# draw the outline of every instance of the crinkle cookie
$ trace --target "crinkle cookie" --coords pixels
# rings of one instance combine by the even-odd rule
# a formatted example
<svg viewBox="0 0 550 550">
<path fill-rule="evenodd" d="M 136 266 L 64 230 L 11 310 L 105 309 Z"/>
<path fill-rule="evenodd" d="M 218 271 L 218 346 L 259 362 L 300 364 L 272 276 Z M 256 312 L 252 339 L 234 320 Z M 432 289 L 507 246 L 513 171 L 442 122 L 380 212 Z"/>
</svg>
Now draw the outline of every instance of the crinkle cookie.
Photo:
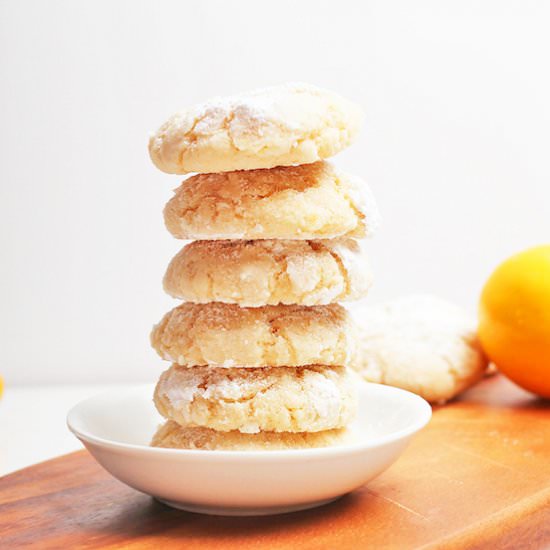
<svg viewBox="0 0 550 550">
<path fill-rule="evenodd" d="M 351 144 L 359 130 L 363 116 L 359 107 L 334 93 L 306 84 L 288 84 L 253 91 L 224 98 L 215 98 L 175 114 L 150 138 L 149 150 L 152 161 L 162 171 L 175 174 L 194 172 L 205 173 L 255 169 L 309 163 L 332 156 Z"/>
<path fill-rule="evenodd" d="M 153 330 L 151 336 L 152 345 L 162 358 L 183 366 L 210 365 L 225 367 L 301 366 L 313 364 L 334 365 L 347 365 L 355 349 L 355 334 L 347 311 L 338 304 L 308 307 L 293 305 L 266 306 L 257 308 L 242 308 L 236 305 L 212 302 L 205 304 L 184 303 L 170 311 Z"/>
<path fill-rule="evenodd" d="M 375 201 L 367 185 L 359 178 L 342 173 L 325 161 L 306 165 L 259 170 L 195 175 L 185 180 L 164 208 L 164 218 L 167 229 L 174 237 L 182 239 L 323 239 L 343 236 L 352 237 L 362 237 L 373 234 L 379 224 L 379 216 Z"/>
<path fill-rule="evenodd" d="M 344 367 L 314 366 L 303 367 L 231 368 L 199 367 L 189 368 L 173 366 L 162 374 L 155 389 L 154 402 L 161 415 L 185 427 L 205 427 L 220 431 L 230 431 L 237 430 L 244 433 L 257 433 L 261 431 L 282 432 L 315 432 L 345 427 L 351 420 L 356 412 L 357 400 L 352 377 Z"/>
<path fill-rule="evenodd" d="M 169 420 L 159 427 L 152 440 L 151 445 L 155 447 L 201 450 L 228 450 L 243 451 L 286 450 L 335 446 L 353 442 L 353 436 L 349 429 L 344 428 L 313 432 L 261 432 L 252 434 L 235 431 L 223 432 L 201 427 L 183 427 L 173 421 Z"/>
<path fill-rule="evenodd" d="M 364 252 L 356 241 L 349 239 L 334 239 L 321 241 L 263 240 L 243 241 L 237 240 L 215 241 L 194 241 L 183 248 L 171 261 L 164 278 L 164 290 L 173 297 L 197 303 L 219 302 L 234 303 L 244 306 L 255 306 L 285 304 L 322 305 L 341 301 L 358 299 L 365 296 L 372 282 L 372 273 Z"/>
<path fill-rule="evenodd" d="M 481 378 L 488 365 L 477 338 L 475 320 L 471 318 L 461 309 L 453 304 L 429 295 L 415 295 L 405 297 L 376 306 L 362 307 L 353 312 L 358 328 L 358 352 L 353 365 L 365 380 L 399 387 L 417 393 L 430 402 L 443 403 L 457 395 Z"/>
</svg>

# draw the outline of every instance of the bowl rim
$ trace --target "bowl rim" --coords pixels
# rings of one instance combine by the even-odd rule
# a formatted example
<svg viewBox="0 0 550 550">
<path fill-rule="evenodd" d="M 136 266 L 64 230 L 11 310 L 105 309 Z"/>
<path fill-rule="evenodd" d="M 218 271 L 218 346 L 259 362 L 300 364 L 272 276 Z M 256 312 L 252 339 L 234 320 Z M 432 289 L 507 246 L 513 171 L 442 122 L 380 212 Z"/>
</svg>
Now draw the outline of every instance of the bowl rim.
<svg viewBox="0 0 550 550">
<path fill-rule="evenodd" d="M 66 422 L 68 429 L 80 440 L 84 443 L 115 451 L 125 451 L 132 454 L 180 457 L 192 457 L 210 460 L 226 460 L 261 459 L 267 460 L 274 459 L 294 459 L 298 457 L 330 457 L 353 453 L 359 453 L 369 449 L 377 448 L 409 437 L 419 431 L 430 421 L 432 414 L 432 408 L 426 400 L 412 392 L 391 386 L 380 384 L 360 381 L 364 391 L 373 391 L 383 394 L 397 396 L 404 401 L 411 403 L 417 410 L 413 421 L 407 426 L 387 434 L 347 444 L 326 447 L 272 450 L 216 450 L 164 448 L 132 443 L 125 443 L 95 435 L 77 426 L 77 416 L 82 408 L 94 400 L 111 397 L 115 393 L 122 397 L 121 393 L 137 393 L 146 388 L 150 389 L 155 385 L 149 384 L 134 385 L 123 389 L 113 389 L 98 393 L 77 403 L 67 413 Z"/>
</svg>

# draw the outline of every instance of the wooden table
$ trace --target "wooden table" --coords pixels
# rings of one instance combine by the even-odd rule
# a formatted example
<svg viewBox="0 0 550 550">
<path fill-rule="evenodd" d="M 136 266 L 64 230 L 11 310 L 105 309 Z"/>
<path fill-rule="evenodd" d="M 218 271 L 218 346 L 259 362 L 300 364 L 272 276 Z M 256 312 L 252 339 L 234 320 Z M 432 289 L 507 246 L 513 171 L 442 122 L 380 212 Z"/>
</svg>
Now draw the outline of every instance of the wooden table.
<svg viewBox="0 0 550 550">
<path fill-rule="evenodd" d="M 453 403 L 436 410 L 433 419 L 394 466 L 369 485 L 325 507 L 287 515 L 253 518 L 212 517 L 172 510 L 114 480 L 83 450 L 17 472 L 0 479 L 0 548 L 76 549 L 81 548 L 170 549 L 174 548 L 199 549 L 256 548 L 283 549 L 411 548 L 526 549 L 550 548 L 550 403 L 532 397 L 501 377 L 487 379 Z"/>
</svg>

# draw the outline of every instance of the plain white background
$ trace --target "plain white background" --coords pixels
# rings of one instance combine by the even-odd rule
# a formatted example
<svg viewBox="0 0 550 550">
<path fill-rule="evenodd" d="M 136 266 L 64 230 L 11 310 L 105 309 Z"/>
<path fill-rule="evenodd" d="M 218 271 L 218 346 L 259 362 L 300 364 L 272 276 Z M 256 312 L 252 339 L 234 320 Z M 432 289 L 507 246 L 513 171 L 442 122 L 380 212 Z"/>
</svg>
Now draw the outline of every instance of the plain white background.
<svg viewBox="0 0 550 550">
<path fill-rule="evenodd" d="M 176 110 L 205 98 L 288 81 L 306 81 L 332 89 L 362 104 L 367 115 L 365 129 L 355 145 L 334 159 L 337 164 L 368 179 L 384 217 L 383 228 L 368 246 L 377 275 L 370 301 L 374 302 L 410 292 L 425 291 L 453 300 L 474 312 L 480 289 L 494 266 L 512 252 L 550 240 L 550 71 L 550 3 L 542 1 L 311 1 L 41 1 L 1 0 L 0 5 L 0 262 L 0 372 L 10 384 L 155 380 L 164 366 L 148 346 L 149 329 L 173 303 L 160 289 L 165 266 L 180 245 L 163 228 L 161 209 L 181 178 L 160 173 L 150 163 L 146 149 L 148 134 Z"/>
</svg>

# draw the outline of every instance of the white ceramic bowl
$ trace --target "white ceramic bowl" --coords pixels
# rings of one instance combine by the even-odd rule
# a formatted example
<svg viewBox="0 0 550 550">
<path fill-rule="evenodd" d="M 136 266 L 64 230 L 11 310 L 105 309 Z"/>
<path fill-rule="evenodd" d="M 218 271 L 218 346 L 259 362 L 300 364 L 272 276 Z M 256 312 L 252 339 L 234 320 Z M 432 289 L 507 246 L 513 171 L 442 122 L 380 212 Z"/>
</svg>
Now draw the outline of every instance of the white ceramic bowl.
<svg viewBox="0 0 550 550">
<path fill-rule="evenodd" d="M 299 450 L 265 451 L 213 451 L 154 448 L 147 446 L 161 420 L 152 403 L 153 386 L 148 385 L 122 391 L 113 391 L 90 398 L 76 405 L 68 414 L 68 426 L 100 464 L 120 481 L 173 507 L 196 512 L 224 515 L 261 515 L 294 511 L 324 504 L 361 486 L 382 472 L 397 459 L 413 435 L 430 420 L 431 409 L 427 402 L 412 393 L 388 386 L 361 383 L 358 417 L 352 426 L 356 439 L 353 443 L 335 447 Z"/>
</svg>

